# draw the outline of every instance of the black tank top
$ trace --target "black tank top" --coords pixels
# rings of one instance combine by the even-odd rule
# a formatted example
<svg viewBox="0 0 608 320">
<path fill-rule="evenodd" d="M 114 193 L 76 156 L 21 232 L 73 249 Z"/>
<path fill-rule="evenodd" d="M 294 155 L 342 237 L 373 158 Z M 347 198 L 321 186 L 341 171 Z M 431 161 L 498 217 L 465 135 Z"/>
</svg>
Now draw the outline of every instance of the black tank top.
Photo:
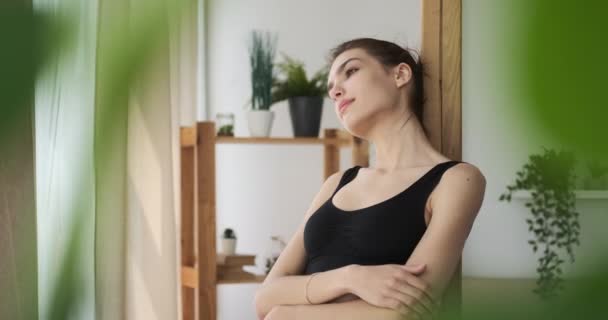
<svg viewBox="0 0 608 320">
<path fill-rule="evenodd" d="M 331 270 L 352 264 L 367 265 L 396 264 L 405 264 L 426 230 L 424 215 L 427 199 L 445 171 L 461 161 L 448 161 L 436 165 L 402 192 L 382 202 L 357 210 L 345 211 L 334 206 L 332 200 L 337 191 L 356 177 L 361 166 L 355 166 L 346 170 L 331 197 L 313 213 L 305 225 L 304 234 L 304 244 L 307 256 L 304 274 Z"/>
</svg>

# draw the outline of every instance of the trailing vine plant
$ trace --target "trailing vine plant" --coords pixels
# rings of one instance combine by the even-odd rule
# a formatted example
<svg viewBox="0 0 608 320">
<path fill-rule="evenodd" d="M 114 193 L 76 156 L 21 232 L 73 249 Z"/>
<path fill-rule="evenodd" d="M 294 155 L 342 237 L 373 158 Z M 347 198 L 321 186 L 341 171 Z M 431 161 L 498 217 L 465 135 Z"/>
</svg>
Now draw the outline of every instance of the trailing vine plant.
<svg viewBox="0 0 608 320">
<path fill-rule="evenodd" d="M 562 270 L 563 256 L 567 254 L 572 264 L 575 259 L 573 247 L 579 244 L 579 235 L 580 231 L 579 214 L 575 208 L 575 194 L 573 188 L 576 177 L 574 173 L 575 161 L 573 153 L 568 151 L 557 152 L 552 149 L 543 148 L 545 153 L 530 155 L 529 160 L 517 174 L 515 183 L 507 186 L 507 191 L 500 195 L 499 201 L 511 201 L 512 193 L 518 190 L 531 191 L 531 200 L 527 201 L 525 206 L 530 209 L 531 217 L 526 220 L 529 231 L 533 233 L 534 238 L 528 241 L 535 253 L 541 248 L 543 255 L 539 258 L 537 270 L 539 277 L 536 282 L 535 293 L 544 299 L 555 297 L 563 288 Z"/>
</svg>

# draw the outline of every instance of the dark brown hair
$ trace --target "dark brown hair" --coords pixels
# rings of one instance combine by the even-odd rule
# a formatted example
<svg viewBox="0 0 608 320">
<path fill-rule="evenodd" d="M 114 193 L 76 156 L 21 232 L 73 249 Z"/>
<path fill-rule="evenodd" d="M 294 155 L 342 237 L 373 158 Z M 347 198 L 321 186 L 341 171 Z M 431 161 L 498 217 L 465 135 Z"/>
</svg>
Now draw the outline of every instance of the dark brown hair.
<svg viewBox="0 0 608 320">
<path fill-rule="evenodd" d="M 382 40 L 371 38 L 357 38 L 340 44 L 331 50 L 329 56 L 329 64 L 331 65 L 340 54 L 348 50 L 358 48 L 365 51 L 383 65 L 387 69 L 396 66 L 400 63 L 406 63 L 412 70 L 413 87 L 410 96 L 410 105 L 415 115 L 419 121 L 425 133 L 428 133 L 423 123 L 424 101 L 425 103 L 423 78 L 424 74 L 423 64 L 417 51 L 404 48 L 394 43 Z M 416 59 L 412 53 L 412 52 L 416 53 Z"/>
</svg>

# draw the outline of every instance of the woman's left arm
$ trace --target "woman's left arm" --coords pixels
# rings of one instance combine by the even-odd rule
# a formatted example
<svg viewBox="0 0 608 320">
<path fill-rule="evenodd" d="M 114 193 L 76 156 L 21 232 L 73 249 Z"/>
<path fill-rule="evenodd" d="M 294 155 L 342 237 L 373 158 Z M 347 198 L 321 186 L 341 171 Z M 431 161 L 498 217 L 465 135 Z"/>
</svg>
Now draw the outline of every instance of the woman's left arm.
<svg viewBox="0 0 608 320">
<path fill-rule="evenodd" d="M 413 252 L 408 259 L 406 264 L 426 264 L 426 271 L 418 277 L 430 285 L 430 289 L 436 297 L 441 297 L 448 285 L 455 271 L 462 254 L 466 240 L 472 228 L 475 219 L 482 204 L 485 191 L 486 181 L 482 173 L 473 165 L 466 163 L 462 163 L 446 171 L 434 191 L 430 202 L 432 213 L 432 218 L 423 236 Z"/>
</svg>

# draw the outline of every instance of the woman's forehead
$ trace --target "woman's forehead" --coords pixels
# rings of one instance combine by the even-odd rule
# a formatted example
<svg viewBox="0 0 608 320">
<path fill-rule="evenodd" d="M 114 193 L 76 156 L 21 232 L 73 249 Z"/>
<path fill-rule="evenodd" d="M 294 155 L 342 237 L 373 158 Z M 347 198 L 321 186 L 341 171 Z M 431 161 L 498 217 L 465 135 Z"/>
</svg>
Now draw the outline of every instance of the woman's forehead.
<svg viewBox="0 0 608 320">
<path fill-rule="evenodd" d="M 369 59 L 367 54 L 364 50 L 357 48 L 353 48 L 355 49 L 350 49 L 343 52 L 336 57 L 332 63 L 328 77 L 328 79 L 332 79 L 334 76 L 342 71 L 348 62 L 353 61 L 365 62 Z"/>
<path fill-rule="evenodd" d="M 346 50 L 338 55 L 334 60 L 332 64 L 331 70 L 333 70 L 337 68 L 349 59 L 356 57 L 362 60 L 366 60 L 367 54 L 364 49 L 358 48 L 354 48 Z"/>
</svg>

